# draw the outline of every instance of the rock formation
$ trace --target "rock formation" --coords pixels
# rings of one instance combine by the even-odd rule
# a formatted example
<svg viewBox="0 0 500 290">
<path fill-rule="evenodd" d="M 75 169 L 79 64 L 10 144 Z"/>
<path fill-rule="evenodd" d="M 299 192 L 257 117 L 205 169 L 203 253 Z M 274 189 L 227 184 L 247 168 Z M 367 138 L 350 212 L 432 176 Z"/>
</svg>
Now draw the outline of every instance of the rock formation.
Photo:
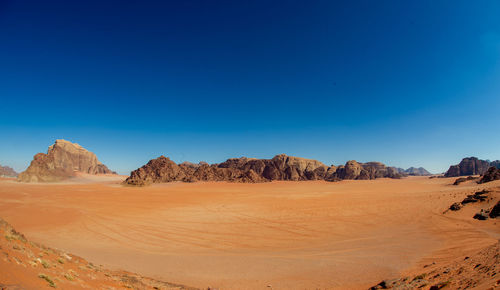
<svg viewBox="0 0 500 290">
<path fill-rule="evenodd" d="M 500 201 L 498 201 L 494 207 L 490 210 L 489 217 L 492 218 L 499 218 L 500 216 Z"/>
<path fill-rule="evenodd" d="M 18 175 L 18 180 L 24 182 L 52 182 L 64 180 L 75 175 L 75 171 L 90 174 L 107 174 L 114 173 L 98 160 L 95 154 L 86 150 L 78 144 L 63 140 L 56 140 L 55 144 L 51 145 L 48 149 L 47 154 L 41 153 L 36 154 L 33 160 L 27 170 Z"/>
<path fill-rule="evenodd" d="M 363 180 L 379 178 L 384 177 L 394 178 L 398 178 L 403 177 L 396 168 L 390 167 L 386 167 L 384 164 L 377 162 L 359 163 L 354 160 L 350 160 L 343 166 L 339 166 L 337 170 L 335 175 L 338 180 L 349 179 Z"/>
<path fill-rule="evenodd" d="M 446 177 L 453 177 L 473 175 L 482 175 L 487 171 L 490 166 L 490 162 L 485 160 L 481 160 L 475 157 L 464 158 L 458 165 L 452 165 L 444 175 Z"/>
<path fill-rule="evenodd" d="M 497 168 L 492 166 L 487 170 L 478 182 L 480 184 L 493 181 L 496 180 L 500 180 L 500 169 Z"/>
<path fill-rule="evenodd" d="M 454 181 L 453 185 L 458 185 L 464 182 L 478 179 L 478 177 L 469 176 L 467 177 L 461 177 L 455 180 L 455 183 Z"/>
<path fill-rule="evenodd" d="M 310 180 L 320 180 L 333 181 L 345 179 L 371 179 L 383 177 L 398 178 L 402 176 L 396 169 L 377 162 L 361 163 L 350 161 L 344 166 L 337 167 L 333 165 L 329 167 L 316 160 L 294 157 L 281 154 L 271 159 L 258 159 L 242 157 L 229 159 L 222 163 L 210 165 L 206 163 L 195 164 L 186 162 L 178 164 L 163 156 L 150 161 L 142 167 L 132 172 L 129 178 L 125 179 L 125 184 L 140 186 L 148 185 L 154 183 L 160 183 L 176 181 L 190 182 L 201 181 L 214 181 L 245 182 L 252 183 L 279 180 L 299 181 Z"/>
<path fill-rule="evenodd" d="M 18 173 L 14 171 L 11 167 L 5 166 L 1 166 L 0 164 L 0 177 L 17 177 Z"/>
<path fill-rule="evenodd" d="M 496 160 L 491 162 L 490 161 L 490 166 L 495 167 L 499 169 L 500 169 L 500 160 Z"/>
</svg>

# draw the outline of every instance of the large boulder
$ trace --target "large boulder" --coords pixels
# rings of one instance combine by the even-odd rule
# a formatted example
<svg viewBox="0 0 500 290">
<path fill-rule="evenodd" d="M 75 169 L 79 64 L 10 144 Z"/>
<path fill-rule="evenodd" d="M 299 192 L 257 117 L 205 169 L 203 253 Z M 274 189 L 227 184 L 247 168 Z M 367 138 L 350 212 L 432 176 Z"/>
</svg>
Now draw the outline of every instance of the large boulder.
<svg viewBox="0 0 500 290">
<path fill-rule="evenodd" d="M 487 171 L 490 166 L 490 162 L 485 160 L 481 160 L 475 157 L 469 157 L 464 159 L 457 165 L 452 165 L 445 174 L 444 176 L 447 177 L 470 176 L 468 175 L 482 175 Z"/>
<path fill-rule="evenodd" d="M 1 166 L 0 164 L 0 177 L 14 177 L 18 176 L 18 174 L 15 170 L 8 166 Z"/>
<path fill-rule="evenodd" d="M 110 174 L 114 173 L 106 166 L 99 161 L 94 153 L 88 151 L 78 144 L 63 140 L 56 140 L 55 144 L 51 145 L 48 149 L 47 154 L 41 153 L 36 154 L 33 160 L 27 170 L 19 174 L 18 181 L 25 182 L 49 182 L 60 181 L 74 176 L 76 172 L 91 174 Z"/>
<path fill-rule="evenodd" d="M 500 169 L 497 168 L 492 166 L 482 175 L 480 180 L 477 182 L 480 184 L 493 181 L 496 180 L 500 180 Z"/>
</svg>

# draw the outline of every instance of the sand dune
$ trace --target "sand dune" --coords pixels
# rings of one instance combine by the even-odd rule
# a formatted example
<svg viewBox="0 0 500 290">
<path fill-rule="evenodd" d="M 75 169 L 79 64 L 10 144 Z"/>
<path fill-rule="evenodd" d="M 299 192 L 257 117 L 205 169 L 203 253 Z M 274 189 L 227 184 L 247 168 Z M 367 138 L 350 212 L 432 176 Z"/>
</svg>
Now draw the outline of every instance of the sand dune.
<svg viewBox="0 0 500 290">
<path fill-rule="evenodd" d="M 480 189 L 500 187 L 499 181 L 481 185 L 469 182 L 452 187 L 453 179 L 429 179 L 425 177 L 412 177 L 400 180 L 386 179 L 359 181 L 325 182 L 321 181 L 277 182 L 257 184 L 207 183 L 173 183 L 141 188 L 123 187 L 116 181 L 74 184 L 23 184 L 5 180 L 0 181 L 0 215 L 31 239 L 81 256 L 95 263 L 116 269 L 125 269 L 167 281 L 198 287 L 213 287 L 227 289 L 313 289 L 318 288 L 365 289 L 387 278 L 418 273 L 423 266 L 432 263 L 437 267 L 496 243 L 500 236 L 498 220 L 477 221 L 471 218 L 479 207 L 486 207 L 499 197 L 496 190 L 488 203 L 470 205 L 458 212 L 442 213 L 449 205 Z"/>
</svg>

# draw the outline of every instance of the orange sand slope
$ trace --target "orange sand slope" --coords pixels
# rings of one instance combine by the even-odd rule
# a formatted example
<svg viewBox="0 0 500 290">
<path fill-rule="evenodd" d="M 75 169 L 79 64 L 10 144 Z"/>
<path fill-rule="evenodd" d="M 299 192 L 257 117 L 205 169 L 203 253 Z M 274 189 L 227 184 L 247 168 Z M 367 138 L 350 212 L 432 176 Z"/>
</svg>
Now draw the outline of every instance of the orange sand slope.
<svg viewBox="0 0 500 290">
<path fill-rule="evenodd" d="M 67 289 L 83 288 L 92 289 L 110 289 L 123 288 L 146 289 L 190 289 L 183 286 L 158 281 L 122 271 L 109 271 L 86 261 L 79 257 L 46 247 L 42 245 L 28 241 L 25 236 L 15 230 L 6 222 L 0 218 L 0 252 L 2 256 L 0 260 L 0 289 L 38 289 L 48 287 Z"/>
<path fill-rule="evenodd" d="M 333 288 L 365 289 L 385 279 L 418 272 L 427 264 L 444 265 L 463 255 L 471 255 L 483 248 L 495 244 L 500 236 L 499 219 L 480 221 L 471 218 L 481 207 L 491 207 L 500 196 L 496 190 L 491 199 L 480 204 L 471 204 L 457 212 L 443 213 L 451 204 L 480 189 L 500 187 L 500 181 L 479 185 L 469 182 L 456 186 L 450 185 L 455 179 L 429 179 L 424 176 L 398 180 L 384 179 L 365 181 L 346 181 L 331 183 L 319 181 L 297 182 L 276 182 L 260 184 L 200 183 L 175 183 L 142 188 L 123 187 L 117 183 L 56 184 L 52 185 L 23 184 L 8 180 L 0 181 L 0 215 L 32 240 L 76 254 L 96 263 L 116 269 L 125 269 L 162 280 L 203 288 L 210 287 L 228 289 L 300 289 Z"/>
</svg>

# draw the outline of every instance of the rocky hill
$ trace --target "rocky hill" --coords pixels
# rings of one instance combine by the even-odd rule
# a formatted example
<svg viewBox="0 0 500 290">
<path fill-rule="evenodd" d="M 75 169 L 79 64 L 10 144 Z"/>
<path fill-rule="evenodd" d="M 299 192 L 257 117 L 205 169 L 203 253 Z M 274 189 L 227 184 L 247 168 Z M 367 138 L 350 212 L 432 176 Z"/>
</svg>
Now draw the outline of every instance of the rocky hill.
<svg viewBox="0 0 500 290">
<path fill-rule="evenodd" d="M 19 174 L 18 180 L 24 182 L 52 182 L 64 180 L 75 175 L 75 171 L 90 174 L 109 174 L 114 173 L 98 160 L 95 154 L 88 151 L 78 144 L 63 140 L 56 140 L 55 144 L 51 145 L 48 149 L 47 154 L 39 153 L 35 155 L 33 160 L 27 170 Z"/>
<path fill-rule="evenodd" d="M 130 177 L 125 180 L 125 184 L 139 186 L 176 181 L 190 182 L 201 181 L 213 181 L 246 182 L 250 183 L 265 182 L 276 180 L 301 181 L 306 180 L 319 180 L 334 181 L 346 179 L 371 179 L 383 177 L 398 178 L 403 176 L 396 169 L 377 162 L 361 163 L 354 161 L 348 161 L 344 166 L 328 166 L 316 160 L 294 157 L 281 154 L 269 159 L 258 159 L 242 157 L 229 159 L 222 163 L 210 165 L 204 162 L 196 164 L 186 162 L 178 164 L 164 156 L 152 160 L 142 167 L 131 172 Z"/>
<path fill-rule="evenodd" d="M 19 174 L 16 172 L 11 168 L 7 166 L 1 166 L 0 164 L 0 177 L 15 177 Z"/>
<path fill-rule="evenodd" d="M 458 165 L 452 165 L 444 175 L 446 177 L 456 177 L 461 176 L 478 175 L 482 175 L 487 171 L 490 166 L 490 162 L 485 160 L 481 160 L 475 157 L 468 157 L 463 159 Z M 498 161 L 494 161 L 493 164 Z"/>
</svg>

